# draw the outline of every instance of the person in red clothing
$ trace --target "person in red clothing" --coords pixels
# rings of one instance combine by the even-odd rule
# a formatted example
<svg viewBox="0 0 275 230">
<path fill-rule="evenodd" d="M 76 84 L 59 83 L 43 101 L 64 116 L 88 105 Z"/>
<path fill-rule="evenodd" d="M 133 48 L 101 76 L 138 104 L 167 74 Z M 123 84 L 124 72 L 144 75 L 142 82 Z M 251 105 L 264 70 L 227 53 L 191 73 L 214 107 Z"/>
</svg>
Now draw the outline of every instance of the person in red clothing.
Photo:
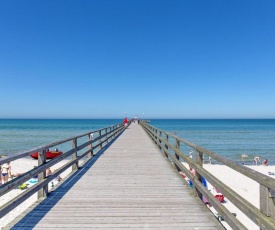
<svg viewBox="0 0 275 230">
<path fill-rule="evenodd" d="M 127 117 L 125 117 L 123 122 L 125 127 L 126 128 L 128 124 L 128 121 Z"/>
</svg>

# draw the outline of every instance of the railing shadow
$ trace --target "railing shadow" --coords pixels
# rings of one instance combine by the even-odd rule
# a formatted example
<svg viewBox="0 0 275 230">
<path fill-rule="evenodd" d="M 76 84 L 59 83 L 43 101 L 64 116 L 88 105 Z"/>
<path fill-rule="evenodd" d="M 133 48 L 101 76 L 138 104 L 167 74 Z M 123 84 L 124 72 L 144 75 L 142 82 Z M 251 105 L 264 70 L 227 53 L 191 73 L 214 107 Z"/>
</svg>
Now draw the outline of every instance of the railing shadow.
<svg viewBox="0 0 275 230">
<path fill-rule="evenodd" d="M 124 131 L 124 129 L 120 134 L 113 139 L 107 144 L 73 174 L 65 180 L 55 190 L 51 191 L 48 195 L 43 201 L 38 204 L 33 204 L 34 208 L 29 212 L 19 221 L 10 227 L 9 229 L 22 229 L 26 230 L 35 228 L 39 221 L 41 221 L 44 217 L 62 198 L 87 172 L 96 162 L 101 156 Z"/>
</svg>

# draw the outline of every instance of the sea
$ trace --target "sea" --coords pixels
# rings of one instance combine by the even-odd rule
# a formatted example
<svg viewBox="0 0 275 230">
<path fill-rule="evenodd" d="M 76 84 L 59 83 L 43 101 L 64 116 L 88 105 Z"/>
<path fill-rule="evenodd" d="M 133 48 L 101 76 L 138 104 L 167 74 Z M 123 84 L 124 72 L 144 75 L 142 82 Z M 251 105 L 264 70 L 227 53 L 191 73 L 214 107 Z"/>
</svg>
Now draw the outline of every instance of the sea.
<svg viewBox="0 0 275 230">
<path fill-rule="evenodd" d="M 176 133 L 176 135 L 186 140 L 234 161 L 241 163 L 241 155 L 246 153 L 247 157 L 245 160 L 245 164 L 253 164 L 253 158 L 260 155 L 262 160 L 268 159 L 269 164 L 275 165 L 275 119 L 147 119 L 149 124 L 170 133 Z M 102 128 L 121 123 L 123 119 L 0 119 L 0 155 L 4 155 L 8 156 L 61 140 Z M 181 144 L 181 150 L 188 155 L 190 148 Z M 58 147 L 64 151 L 68 150 L 71 146 L 61 146 Z"/>
</svg>

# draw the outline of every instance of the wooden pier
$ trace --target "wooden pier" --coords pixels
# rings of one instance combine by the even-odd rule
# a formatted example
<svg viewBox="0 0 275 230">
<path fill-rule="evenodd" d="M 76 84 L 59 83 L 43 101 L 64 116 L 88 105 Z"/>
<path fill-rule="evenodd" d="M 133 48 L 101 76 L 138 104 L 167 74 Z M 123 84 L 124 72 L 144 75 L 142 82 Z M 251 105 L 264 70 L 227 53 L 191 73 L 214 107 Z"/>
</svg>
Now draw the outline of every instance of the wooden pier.
<svg viewBox="0 0 275 230">
<path fill-rule="evenodd" d="M 91 229 L 163 229 L 167 230 L 174 229 L 206 229 L 223 229 L 222 225 L 202 202 L 199 197 L 194 197 L 193 193 L 189 186 L 150 138 L 141 126 L 136 123 L 132 124 L 108 144 L 108 148 L 99 152 L 92 157 L 68 179 L 63 182 L 43 200 L 29 208 L 26 212 L 6 227 L 5 229 Z"/>
</svg>

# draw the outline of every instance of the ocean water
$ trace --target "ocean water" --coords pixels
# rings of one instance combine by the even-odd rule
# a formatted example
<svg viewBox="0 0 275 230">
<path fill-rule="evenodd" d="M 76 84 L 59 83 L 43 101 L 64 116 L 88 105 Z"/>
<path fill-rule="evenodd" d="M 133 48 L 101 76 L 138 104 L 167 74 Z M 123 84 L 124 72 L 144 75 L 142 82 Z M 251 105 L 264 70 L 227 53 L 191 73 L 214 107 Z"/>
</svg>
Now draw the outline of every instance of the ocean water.
<svg viewBox="0 0 275 230">
<path fill-rule="evenodd" d="M 35 148 L 44 145 L 52 143 L 58 140 L 61 140 L 75 136 L 91 131 L 96 130 L 114 125 L 123 122 L 119 119 L 51 119 L 0 119 L 0 155 L 10 155 Z M 62 146 L 58 146 L 59 150 L 66 151 L 70 148 L 70 143 L 67 145 Z"/>
<path fill-rule="evenodd" d="M 187 119 L 171 120 L 165 119 L 167 120 L 152 120 L 149 124 L 166 131 L 172 133 L 176 130 L 177 135 L 186 140 L 216 153 L 237 162 L 241 162 L 241 155 L 244 153 L 249 156 L 245 159 L 246 164 L 252 164 L 255 156 L 261 155 L 263 159 L 268 159 L 269 163 L 275 165 L 275 119 L 204 119 L 200 120 Z M 184 150 L 188 153 L 190 148 L 180 148 Z"/>
<path fill-rule="evenodd" d="M 226 120 L 220 119 L 206 120 L 184 119 L 152 119 L 149 124 L 172 133 L 176 131 L 178 136 L 186 140 L 237 162 L 241 162 L 241 154 L 245 153 L 249 156 L 246 159 L 247 164 L 252 164 L 253 158 L 258 155 L 262 155 L 262 159 L 268 158 L 270 164 L 275 165 L 275 119 L 232 119 Z M 28 150 L 60 140 L 64 139 L 102 128 L 121 123 L 123 119 L 42 119 L 0 119 L 0 155 L 9 155 Z M 62 146 L 58 146 L 64 151 L 68 150 L 70 146 Z M 188 153 L 189 149 L 182 146 L 183 151 Z"/>
</svg>

